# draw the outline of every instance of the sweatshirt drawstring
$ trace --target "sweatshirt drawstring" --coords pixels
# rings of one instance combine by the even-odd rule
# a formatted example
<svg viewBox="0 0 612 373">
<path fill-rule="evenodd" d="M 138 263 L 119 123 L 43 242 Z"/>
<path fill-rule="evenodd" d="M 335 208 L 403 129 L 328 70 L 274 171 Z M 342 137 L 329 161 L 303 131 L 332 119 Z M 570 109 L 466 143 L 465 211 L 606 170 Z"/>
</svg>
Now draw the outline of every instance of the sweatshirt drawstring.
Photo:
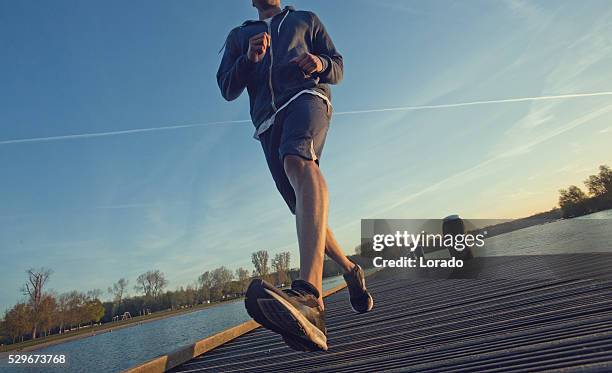
<svg viewBox="0 0 612 373">
<path fill-rule="evenodd" d="M 277 31 L 278 31 L 278 34 L 280 34 L 280 30 L 283 23 L 287 16 L 288 16 L 290 12 L 288 9 L 286 13 L 279 24 Z"/>
</svg>

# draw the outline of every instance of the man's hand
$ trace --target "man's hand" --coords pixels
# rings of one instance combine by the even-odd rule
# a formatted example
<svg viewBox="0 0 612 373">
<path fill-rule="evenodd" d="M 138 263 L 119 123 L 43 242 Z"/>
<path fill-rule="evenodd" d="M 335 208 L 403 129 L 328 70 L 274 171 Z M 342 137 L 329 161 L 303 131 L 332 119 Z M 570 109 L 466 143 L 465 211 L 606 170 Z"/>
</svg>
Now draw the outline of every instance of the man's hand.
<svg viewBox="0 0 612 373">
<path fill-rule="evenodd" d="M 248 59 L 254 63 L 258 63 L 262 61 L 266 53 L 267 49 L 270 44 L 270 36 L 267 32 L 263 32 L 254 36 L 249 39 L 249 46 L 247 54 Z"/>
<path fill-rule="evenodd" d="M 298 64 L 301 69 L 308 75 L 315 73 L 321 72 L 323 69 L 323 65 L 321 60 L 318 56 L 309 53 L 305 53 L 301 55 L 292 59 L 290 62 Z"/>
</svg>

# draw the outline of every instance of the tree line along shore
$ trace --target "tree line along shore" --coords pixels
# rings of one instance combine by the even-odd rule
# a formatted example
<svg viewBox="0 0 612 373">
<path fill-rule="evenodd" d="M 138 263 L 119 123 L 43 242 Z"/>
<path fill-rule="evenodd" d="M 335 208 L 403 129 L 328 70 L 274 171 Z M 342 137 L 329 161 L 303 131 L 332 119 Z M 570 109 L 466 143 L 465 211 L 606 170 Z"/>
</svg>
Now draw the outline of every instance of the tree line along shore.
<svg viewBox="0 0 612 373">
<path fill-rule="evenodd" d="M 0 323 L 0 352 L 28 348 L 39 344 L 91 334 L 127 325 L 173 315 L 184 312 L 197 310 L 222 302 L 238 299 L 243 296 L 252 277 L 262 278 L 278 286 L 286 286 L 299 276 L 299 269 L 290 267 L 290 252 L 278 252 L 272 260 L 267 250 L 260 250 L 251 254 L 253 271 L 241 267 L 233 271 L 224 266 L 202 273 L 191 285 L 181 286 L 174 290 L 167 290 L 168 282 L 164 273 L 159 270 L 150 270 L 138 276 L 134 286 L 130 288 L 130 281 L 123 277 L 107 288 L 106 293 L 111 300 L 103 301 L 104 291 L 96 289 L 85 292 L 75 290 L 59 294 L 47 287 L 54 271 L 46 268 L 30 269 L 26 270 L 26 281 L 21 290 L 25 299 L 6 310 Z M 341 274 L 340 268 L 327 258 L 324 264 L 324 278 Z M 129 295 L 131 289 L 136 293 Z"/>
</svg>

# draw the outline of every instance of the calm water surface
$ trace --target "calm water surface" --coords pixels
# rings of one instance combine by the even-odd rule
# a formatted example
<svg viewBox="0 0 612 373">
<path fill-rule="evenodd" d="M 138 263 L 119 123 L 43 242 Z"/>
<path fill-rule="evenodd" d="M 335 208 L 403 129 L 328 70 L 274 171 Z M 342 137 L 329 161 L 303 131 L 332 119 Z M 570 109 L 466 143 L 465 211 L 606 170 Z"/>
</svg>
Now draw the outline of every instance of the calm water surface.
<svg viewBox="0 0 612 373">
<path fill-rule="evenodd" d="M 573 219 L 562 220 L 526 228 L 492 237 L 486 240 L 485 252 L 478 254 L 489 256 L 522 255 L 568 254 L 602 252 L 612 252 L 612 210 L 604 211 Z"/>
</svg>

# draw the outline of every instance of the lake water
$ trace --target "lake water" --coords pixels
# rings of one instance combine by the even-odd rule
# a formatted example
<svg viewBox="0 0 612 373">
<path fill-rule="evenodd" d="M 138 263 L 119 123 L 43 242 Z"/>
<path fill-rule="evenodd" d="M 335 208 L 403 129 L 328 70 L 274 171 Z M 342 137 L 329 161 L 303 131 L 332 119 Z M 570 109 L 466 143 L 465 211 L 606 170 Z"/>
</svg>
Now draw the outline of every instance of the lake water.
<svg viewBox="0 0 612 373">
<path fill-rule="evenodd" d="M 128 368 L 241 323 L 249 319 L 241 300 L 205 309 L 89 337 L 59 344 L 35 351 L 36 354 L 65 354 L 68 358 L 68 364 L 59 368 L 46 367 L 39 370 L 46 372 L 117 372 Z M 612 209 L 576 219 L 558 221 L 531 227 L 489 238 L 486 245 L 486 255 L 515 255 L 577 253 L 605 251 L 609 252 L 612 241 Z M 343 282 L 342 276 L 324 280 L 324 288 L 329 289 Z M 37 370 L 30 368 L 15 368 L 11 367 L 10 371 L 32 372 Z M 0 363 L 0 370 L 8 372 L 5 360 Z"/>
<path fill-rule="evenodd" d="M 577 218 L 557 221 L 550 223 L 534 226 L 492 237 L 486 240 L 485 251 L 476 255 L 483 256 L 533 255 L 590 253 L 597 252 L 610 252 L 612 248 L 612 209 Z"/>
</svg>

